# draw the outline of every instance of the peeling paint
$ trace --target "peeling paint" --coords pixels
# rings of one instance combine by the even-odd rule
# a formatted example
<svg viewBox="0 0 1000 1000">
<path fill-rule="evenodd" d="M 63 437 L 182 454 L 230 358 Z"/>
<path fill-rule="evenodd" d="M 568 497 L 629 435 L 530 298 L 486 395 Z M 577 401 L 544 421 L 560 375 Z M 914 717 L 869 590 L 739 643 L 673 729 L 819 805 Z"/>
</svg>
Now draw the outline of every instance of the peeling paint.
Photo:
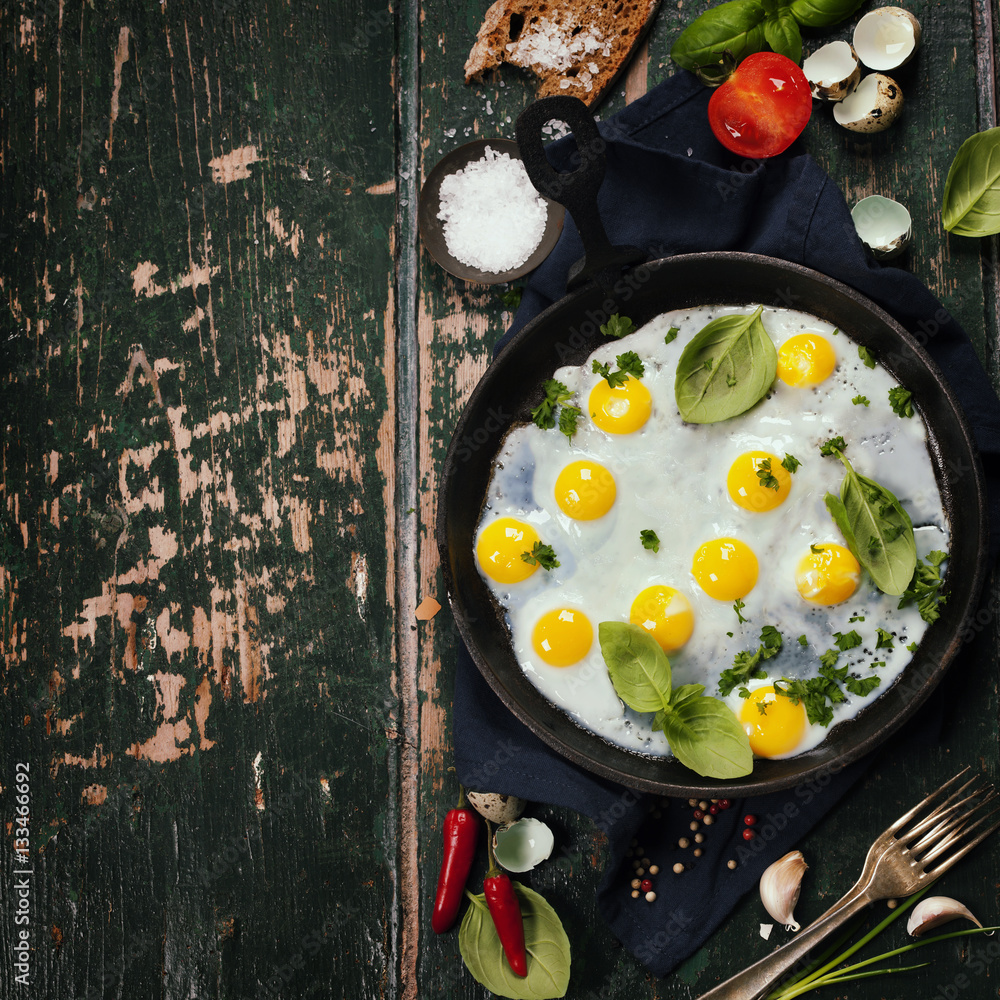
<svg viewBox="0 0 1000 1000">
<path fill-rule="evenodd" d="M 239 180 L 249 179 L 251 175 L 248 167 L 258 161 L 258 151 L 255 145 L 247 145 L 232 150 L 225 154 L 213 158 L 209 161 L 208 165 L 212 172 L 212 181 L 217 184 L 226 184 Z"/>
</svg>

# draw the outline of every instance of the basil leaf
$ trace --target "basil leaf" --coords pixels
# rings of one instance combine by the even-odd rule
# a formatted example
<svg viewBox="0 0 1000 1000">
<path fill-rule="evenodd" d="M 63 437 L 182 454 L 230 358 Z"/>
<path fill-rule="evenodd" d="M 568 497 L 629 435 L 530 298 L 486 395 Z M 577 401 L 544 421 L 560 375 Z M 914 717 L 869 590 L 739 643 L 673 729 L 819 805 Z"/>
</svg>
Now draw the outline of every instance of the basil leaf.
<svg viewBox="0 0 1000 1000">
<path fill-rule="evenodd" d="M 521 910 L 527 954 L 527 977 L 521 978 L 514 973 L 506 959 L 484 896 L 466 892 L 471 901 L 460 926 L 458 938 L 461 955 L 473 978 L 493 993 L 516 1000 L 546 1000 L 565 996 L 570 976 L 571 952 L 569 939 L 556 912 L 540 894 L 517 882 L 512 882 Z"/>
<path fill-rule="evenodd" d="M 802 38 L 798 24 L 786 5 L 777 9 L 773 16 L 769 15 L 764 23 L 765 40 L 772 50 L 787 57 L 797 64 L 801 63 L 802 55 Z"/>
<path fill-rule="evenodd" d="M 790 11 L 792 15 L 800 25 L 811 27 L 824 27 L 840 22 L 854 13 L 862 4 L 864 0 L 792 0 Z"/>
<path fill-rule="evenodd" d="M 949 170 L 945 184 L 942 207 L 943 228 L 958 235 L 980 237 L 1000 232 L 1000 126 L 973 135 L 962 144 Z"/>
<path fill-rule="evenodd" d="M 688 698 L 657 716 L 658 728 L 662 728 L 674 756 L 684 765 L 702 776 L 723 779 L 740 777 L 752 773 L 753 758 L 748 736 L 732 711 L 721 700 L 711 697 Z"/>
<path fill-rule="evenodd" d="M 699 67 L 719 62 L 727 49 L 738 61 L 749 54 L 763 50 L 765 42 L 763 22 L 765 14 L 761 0 L 729 0 L 729 2 L 708 9 L 685 28 L 672 47 L 671 56 L 676 63 L 685 69 L 694 70 Z"/>
<path fill-rule="evenodd" d="M 775 347 L 760 319 L 763 309 L 762 305 L 751 315 L 725 315 L 710 321 L 685 347 L 679 360 L 675 380 L 675 398 L 683 420 L 693 423 L 714 423 L 743 413 L 759 401 L 769 390 L 775 378 L 777 359 Z M 706 361 L 713 361 L 710 369 Z"/>
<path fill-rule="evenodd" d="M 840 491 L 840 505 L 831 502 L 831 496 L 827 495 L 827 506 L 844 535 L 850 549 L 881 591 L 889 595 L 902 596 L 912 579 L 917 560 L 912 521 L 891 491 L 875 481 L 857 473 L 844 455 L 837 453 L 846 470 Z"/>
<path fill-rule="evenodd" d="M 699 684 L 686 684 L 675 689 L 672 695 L 670 705 L 674 709 L 689 699 L 702 696 L 706 686 Z"/>
<path fill-rule="evenodd" d="M 616 692 L 627 705 L 638 712 L 656 712 L 669 705 L 671 697 L 671 668 L 668 658 L 654 638 L 639 625 L 616 622 L 600 622 L 599 627 L 599 640 L 603 657 Z"/>
</svg>

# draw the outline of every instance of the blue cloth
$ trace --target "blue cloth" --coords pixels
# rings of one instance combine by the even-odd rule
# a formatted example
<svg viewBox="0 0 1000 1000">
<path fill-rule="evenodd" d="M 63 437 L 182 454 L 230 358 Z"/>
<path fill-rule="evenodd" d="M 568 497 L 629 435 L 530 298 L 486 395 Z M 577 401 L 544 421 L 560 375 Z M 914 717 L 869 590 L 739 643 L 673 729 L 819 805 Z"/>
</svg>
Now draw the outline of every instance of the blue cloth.
<svg viewBox="0 0 1000 1000">
<path fill-rule="evenodd" d="M 684 71 L 667 80 L 599 127 L 606 144 L 607 170 L 598 205 L 612 243 L 641 246 L 654 258 L 699 251 L 738 250 L 764 254 L 804 265 L 849 284 L 883 307 L 922 343 L 950 380 L 973 428 L 986 472 L 990 501 L 991 555 L 1000 545 L 1000 405 L 964 330 L 910 272 L 877 264 L 859 240 L 841 192 L 810 156 L 792 150 L 772 160 L 757 162 L 734 158 L 715 140 L 706 122 L 709 91 Z M 677 848 L 679 837 L 690 836 L 691 808 L 685 799 L 665 803 L 594 776 L 563 759 L 510 714 L 480 675 L 465 648 L 459 649 L 454 704 L 454 737 L 457 774 L 466 787 L 514 794 L 523 798 L 571 808 L 592 817 L 608 838 L 611 861 L 598 892 L 599 909 L 620 941 L 653 973 L 662 977 L 693 952 L 723 922 L 742 895 L 755 887 L 764 868 L 793 847 L 844 795 L 869 766 L 869 759 L 784 792 L 732 802 L 706 831 L 702 858 L 678 880 L 669 871 L 676 861 L 693 861 L 691 851 Z M 566 294 L 567 270 L 584 252 L 570 218 L 555 250 L 530 277 L 514 322 L 497 349 L 540 311 Z M 655 903 L 630 898 L 631 860 L 626 855 L 634 838 L 660 870 Z M 554 166 L 568 171 L 575 145 L 568 139 L 551 144 L 547 153 Z M 742 839 L 743 816 L 756 816 L 756 836 L 749 842 Z"/>
</svg>

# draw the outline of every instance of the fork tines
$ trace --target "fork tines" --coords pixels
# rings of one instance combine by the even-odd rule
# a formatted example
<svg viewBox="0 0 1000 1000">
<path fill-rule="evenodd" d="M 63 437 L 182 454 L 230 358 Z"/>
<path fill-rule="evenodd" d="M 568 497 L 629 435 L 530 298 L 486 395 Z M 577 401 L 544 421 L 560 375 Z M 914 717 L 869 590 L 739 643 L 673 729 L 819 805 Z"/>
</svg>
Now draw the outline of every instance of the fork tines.
<svg viewBox="0 0 1000 1000">
<path fill-rule="evenodd" d="M 925 876 L 932 878 L 942 874 L 1000 826 L 1000 799 L 993 785 L 978 775 L 954 787 L 968 772 L 966 768 L 943 785 L 903 816 L 890 828 L 896 835 L 897 841 L 907 845 L 906 852 L 923 871 Z M 929 813 L 907 828 L 908 823 L 937 801 L 945 796 Z M 931 870 L 927 867 L 947 852 L 953 852 Z"/>
</svg>

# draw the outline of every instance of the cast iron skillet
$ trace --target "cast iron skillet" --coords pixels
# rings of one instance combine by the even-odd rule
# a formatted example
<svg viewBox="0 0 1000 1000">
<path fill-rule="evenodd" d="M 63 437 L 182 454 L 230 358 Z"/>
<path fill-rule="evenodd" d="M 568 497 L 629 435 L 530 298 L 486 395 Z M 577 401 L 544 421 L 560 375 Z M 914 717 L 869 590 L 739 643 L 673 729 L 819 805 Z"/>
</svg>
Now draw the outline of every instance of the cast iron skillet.
<svg viewBox="0 0 1000 1000">
<path fill-rule="evenodd" d="M 934 362 L 906 331 L 874 303 L 847 286 L 810 269 L 768 257 L 732 252 L 682 255 L 641 264 L 623 272 L 607 239 L 586 242 L 596 220 L 596 200 L 590 209 L 573 202 L 572 178 L 591 169 L 586 158 L 574 175 L 553 174 L 549 184 L 528 166 L 533 182 L 545 193 L 566 203 L 584 237 L 589 256 L 577 271 L 598 275 L 595 282 L 577 274 L 579 287 L 544 311 L 520 331 L 489 366 L 460 416 L 446 459 L 439 497 L 437 539 L 449 599 L 460 633 L 480 671 L 504 704 L 533 732 L 562 755 L 598 775 L 641 790 L 670 795 L 738 796 L 779 790 L 824 777 L 867 754 L 899 728 L 931 694 L 960 647 L 983 582 L 988 533 L 983 478 L 971 431 L 952 391 Z M 854 719 L 837 725 L 817 748 L 786 760 L 756 760 L 751 776 L 724 782 L 700 777 L 672 758 L 653 757 L 620 748 L 580 726 L 541 695 L 523 673 L 514 656 L 503 614 L 476 569 L 474 538 L 496 453 L 509 428 L 527 421 L 542 397 L 542 382 L 563 365 L 581 363 L 604 340 L 598 324 L 615 311 L 630 316 L 638 327 L 667 310 L 705 305 L 750 303 L 795 307 L 833 323 L 851 339 L 874 350 L 882 363 L 912 394 L 929 431 L 929 446 L 951 531 L 948 598 L 938 621 L 929 626 L 910 664 L 890 688 Z M 518 121 L 518 135 L 526 165 L 533 153 L 523 138 L 522 118 L 532 112 L 536 129 L 550 118 L 570 119 L 580 148 L 598 134 L 588 113 L 548 103 L 575 99 L 555 98 L 535 102 Z"/>
</svg>

